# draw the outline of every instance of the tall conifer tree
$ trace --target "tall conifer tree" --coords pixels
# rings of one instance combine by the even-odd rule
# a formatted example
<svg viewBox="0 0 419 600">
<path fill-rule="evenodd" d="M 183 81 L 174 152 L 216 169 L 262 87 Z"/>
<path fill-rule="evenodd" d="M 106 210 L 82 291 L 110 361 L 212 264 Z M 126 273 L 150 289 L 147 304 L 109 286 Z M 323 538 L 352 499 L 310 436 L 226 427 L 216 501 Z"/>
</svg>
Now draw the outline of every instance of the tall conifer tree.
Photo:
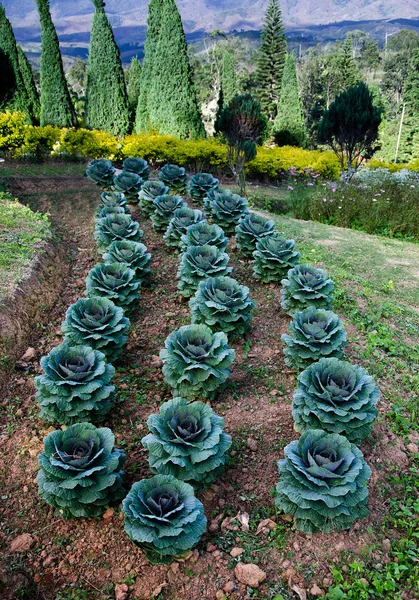
<svg viewBox="0 0 419 600">
<path fill-rule="evenodd" d="M 257 88 L 257 95 L 266 116 L 272 121 L 276 115 L 277 105 L 280 95 L 281 86 L 287 48 L 287 43 L 282 18 L 279 0 L 269 0 L 263 28 L 261 34 L 261 43 L 258 57 L 256 74 Z"/>
<path fill-rule="evenodd" d="M 19 66 L 24 84 L 31 104 L 35 120 L 39 123 L 40 113 L 40 103 L 38 91 L 36 86 L 32 67 L 26 55 L 21 46 L 17 46 Z"/>
<path fill-rule="evenodd" d="M 7 86 L 9 89 L 4 91 L 4 99 L 0 108 L 1 110 L 19 111 L 24 112 L 27 116 L 30 123 L 34 118 L 34 112 L 31 101 L 27 92 L 19 65 L 18 52 L 16 42 L 10 21 L 7 19 L 4 7 L 0 4 L 0 47 L 5 55 L 6 66 L 4 67 L 6 71 L 3 77 L 4 81 L 3 85 Z"/>
<path fill-rule="evenodd" d="M 228 105 L 233 98 L 238 92 L 238 88 L 236 71 L 236 67 L 235 63 L 234 58 L 230 52 L 224 52 L 223 57 L 221 72 L 221 86 L 224 104 Z"/>
<path fill-rule="evenodd" d="M 104 10 L 105 4 L 102 0 L 93 0 L 96 9 L 93 19 L 90 44 L 87 80 L 85 118 L 87 126 L 93 129 L 100 129 L 118 135 L 123 135 L 129 132 L 129 114 L 128 99 L 119 48 L 116 43 L 111 25 Z"/>
<path fill-rule="evenodd" d="M 194 82 L 187 52 L 187 46 L 180 14 L 174 0 L 163 0 L 163 4 L 161 16 L 161 26 L 153 60 L 153 74 L 147 103 L 151 128 L 161 133 L 175 135 L 181 138 L 197 138 L 205 136 L 205 131 L 197 101 Z"/>
<path fill-rule="evenodd" d="M 128 75 L 128 97 L 131 116 L 133 114 L 135 118 L 135 113 L 138 103 L 140 93 L 141 85 L 141 64 L 138 58 L 134 57 L 131 62 Z"/>
<path fill-rule="evenodd" d="M 144 57 L 142 67 L 140 92 L 137 105 L 135 127 L 137 133 L 143 132 L 149 130 L 150 124 L 148 102 L 149 94 L 153 76 L 153 63 L 160 31 L 161 23 L 163 0 L 150 0 L 148 10 L 147 29 L 146 39 L 144 47 Z"/>
<path fill-rule="evenodd" d="M 77 125 L 76 115 L 72 103 L 64 72 L 58 37 L 51 17 L 49 0 L 36 0 L 40 18 L 42 42 L 41 47 L 40 76 L 41 98 L 41 109 L 40 120 L 41 126 L 50 125 L 61 127 L 71 127 Z"/>
<path fill-rule="evenodd" d="M 302 106 L 299 94 L 299 88 L 294 56 L 290 52 L 286 57 L 282 81 L 280 98 L 278 104 L 277 111 L 277 115 L 274 122 L 273 130 L 275 135 L 275 139 L 279 145 L 289 145 L 305 147 L 307 142 L 306 131 Z"/>
</svg>

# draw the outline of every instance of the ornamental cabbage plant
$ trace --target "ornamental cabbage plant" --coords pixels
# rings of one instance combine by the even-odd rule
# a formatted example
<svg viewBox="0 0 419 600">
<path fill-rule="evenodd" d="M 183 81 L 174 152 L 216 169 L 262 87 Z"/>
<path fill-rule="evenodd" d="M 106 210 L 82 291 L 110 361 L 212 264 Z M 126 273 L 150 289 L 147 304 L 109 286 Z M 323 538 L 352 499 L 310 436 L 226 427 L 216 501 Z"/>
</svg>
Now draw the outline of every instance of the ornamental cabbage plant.
<svg viewBox="0 0 419 600">
<path fill-rule="evenodd" d="M 130 209 L 128 205 L 127 206 L 127 201 L 123 193 L 119 192 L 108 191 L 104 191 L 101 195 L 101 201 L 97 212 L 100 213 L 104 209 L 114 207 L 122 207 L 125 213 L 130 214 Z"/>
<path fill-rule="evenodd" d="M 154 205 L 153 200 L 159 196 L 165 195 L 169 193 L 169 188 L 165 186 L 163 182 L 159 181 L 146 181 L 143 185 L 141 190 L 139 194 L 139 203 L 141 207 L 141 212 L 144 217 L 150 217 L 154 210 Z"/>
<path fill-rule="evenodd" d="M 80 299 L 67 310 L 65 320 L 62 325 L 62 330 L 65 336 L 63 341 L 70 345 L 87 345 L 94 349 L 101 351 L 111 363 L 115 362 L 119 357 L 128 340 L 127 334 L 130 323 L 129 319 L 125 317 L 123 309 L 116 306 L 110 299 L 95 297 Z"/>
<path fill-rule="evenodd" d="M 209 173 L 198 173 L 190 179 L 188 187 L 188 192 L 191 197 L 197 200 L 201 201 L 213 190 L 218 190 L 219 184 L 219 180 L 215 178 Z"/>
<path fill-rule="evenodd" d="M 259 240 L 271 236 L 275 230 L 275 224 L 273 220 L 268 220 L 261 216 L 254 213 L 250 213 L 242 218 L 236 228 L 236 240 L 239 250 L 246 256 L 251 258 L 256 249 L 256 245 Z"/>
<path fill-rule="evenodd" d="M 101 209 L 98 215 L 98 219 L 101 219 L 106 217 L 112 214 L 127 214 L 124 208 L 120 206 L 116 205 L 111 206 L 107 205 Z"/>
<path fill-rule="evenodd" d="M 138 222 L 132 219 L 131 214 L 111 214 L 106 217 L 101 219 L 97 219 L 96 223 L 94 236 L 98 245 L 101 250 L 105 250 L 112 242 L 119 240 L 129 240 L 135 242 L 140 242 L 143 236 L 143 231 L 141 230 Z"/>
<path fill-rule="evenodd" d="M 343 324 L 336 314 L 331 311 L 311 307 L 295 314 L 289 326 L 289 334 L 282 335 L 282 339 L 286 346 L 284 350 L 286 364 L 297 370 L 302 370 L 324 357 L 339 358 L 343 356 L 347 340 L 346 332 Z"/>
<path fill-rule="evenodd" d="M 191 246 L 182 255 L 178 272 L 178 288 L 182 296 L 189 297 L 193 295 L 196 291 L 200 282 L 207 279 L 208 277 L 223 276 L 228 275 L 233 270 L 228 265 L 229 255 L 215 246 Z"/>
<path fill-rule="evenodd" d="M 193 487 L 187 483 L 176 479 L 169 475 L 157 475 L 149 479 L 136 482 L 124 500 L 122 506 L 125 530 L 130 539 L 141 549 L 149 561 L 156 564 L 166 564 L 177 558 L 184 556 L 197 544 L 205 531 L 207 523 L 202 503 L 195 497 Z"/>
<path fill-rule="evenodd" d="M 290 269 L 298 263 L 301 254 L 295 250 L 295 240 L 287 240 L 280 235 L 276 234 L 259 239 L 256 243 L 256 249 L 253 253 L 254 262 L 253 273 L 254 277 L 264 283 L 276 282 L 280 282 Z"/>
<path fill-rule="evenodd" d="M 180 246 L 182 235 L 186 234 L 187 228 L 196 223 L 203 221 L 203 216 L 201 211 L 199 210 L 188 208 L 180 208 L 175 210 L 173 217 L 169 223 L 164 238 L 167 246 L 177 248 Z"/>
<path fill-rule="evenodd" d="M 179 196 L 175 196 L 166 194 L 155 198 L 153 202 L 154 206 L 154 210 L 151 217 L 153 228 L 158 231 L 165 231 L 174 215 L 175 210 L 188 207 L 183 198 Z"/>
<path fill-rule="evenodd" d="M 181 238 L 180 249 L 184 251 L 192 246 L 202 246 L 206 245 L 215 246 L 224 251 L 228 244 L 228 239 L 225 235 L 223 230 L 218 225 L 210 224 L 205 221 L 200 222 L 188 227 L 185 234 Z"/>
<path fill-rule="evenodd" d="M 316 268 L 308 264 L 299 264 L 288 271 L 287 278 L 280 281 L 283 287 L 281 291 L 282 300 L 281 305 L 288 314 L 292 315 L 297 311 L 303 310 L 311 306 L 328 310 L 331 308 L 334 288 L 334 282 L 324 270 Z"/>
<path fill-rule="evenodd" d="M 328 433 L 318 429 L 308 429 L 298 441 L 294 441 L 284 448 L 285 459 L 277 462 L 281 476 L 277 488 L 276 505 L 282 511 L 294 517 L 297 529 L 306 533 L 327 532 L 338 531 L 350 528 L 354 522 L 370 515 L 367 508 L 368 494 L 367 483 L 371 474 L 371 470 L 364 460 L 362 452 L 341 435 Z"/>
<path fill-rule="evenodd" d="M 138 280 L 142 283 L 147 280 L 151 272 L 149 268 L 151 260 L 151 254 L 147 252 L 147 247 L 141 243 L 128 240 L 117 240 L 112 242 L 103 255 L 103 259 L 106 264 L 117 263 L 123 264 L 135 271 L 136 280 Z"/>
<path fill-rule="evenodd" d="M 35 386 L 37 390 L 36 399 L 41 408 L 40 415 L 41 419 L 48 422 L 69 425 L 77 421 L 97 419 L 103 417 L 110 410 L 114 387 L 111 383 L 115 370 L 111 364 L 107 364 L 105 355 L 101 352 L 84 345 L 73 346 L 65 343 L 56 347 L 39 362 L 45 374 L 35 377 Z"/>
<path fill-rule="evenodd" d="M 115 438 L 110 428 L 97 428 L 89 423 L 78 423 L 69 427 L 64 431 L 59 430 L 50 432 L 44 440 L 44 451 L 38 456 L 39 472 L 37 478 L 39 494 L 44 501 L 55 508 L 63 518 L 84 517 L 97 517 L 103 514 L 107 505 L 117 504 L 126 496 L 125 475 L 122 469 L 126 459 L 124 452 L 114 447 Z"/>
<path fill-rule="evenodd" d="M 335 358 L 323 358 L 306 369 L 298 376 L 298 388 L 294 394 L 293 406 L 292 411 L 296 427 L 300 431 L 319 428 L 331 433 L 343 434 L 350 442 L 359 443 L 371 433 L 378 412 L 376 405 L 380 396 L 380 392 L 373 379 L 363 368 Z"/>
<path fill-rule="evenodd" d="M 90 271 L 86 280 L 86 286 L 85 295 L 90 298 L 97 297 L 104 297 L 113 301 L 116 305 L 121 307 L 128 314 L 137 308 L 139 301 L 139 290 L 141 283 L 136 277 L 135 271 L 122 263 L 103 264 L 99 263 Z"/>
<path fill-rule="evenodd" d="M 207 486 L 216 480 L 222 473 L 228 458 L 228 451 L 232 442 L 231 437 L 224 432 L 224 419 L 216 415 L 209 406 L 201 402 L 195 402 L 188 404 L 184 398 L 177 397 L 163 404 L 160 408 L 159 414 L 152 414 L 147 421 L 150 433 L 142 439 L 142 444 L 149 451 L 148 460 L 151 470 L 156 473 L 164 475 L 171 475 L 181 480 L 186 481 L 195 487 L 201 488 Z"/>
<path fill-rule="evenodd" d="M 109 188 L 112 186 L 115 173 L 115 169 L 112 164 L 111 160 L 102 159 L 98 159 L 92 161 L 86 171 L 86 175 L 88 179 L 97 185 L 105 189 Z"/>
<path fill-rule="evenodd" d="M 147 161 L 141 158 L 131 157 L 125 160 L 123 164 L 123 171 L 135 173 L 141 177 L 145 181 L 149 179 L 150 172 Z"/>
<path fill-rule="evenodd" d="M 126 171 L 123 171 L 114 177 L 113 186 L 114 191 L 121 192 L 124 194 L 128 202 L 134 203 L 138 203 L 139 199 L 138 196 L 144 181 L 140 176 L 135 173 Z"/>
<path fill-rule="evenodd" d="M 176 165 L 171 164 L 167 164 L 162 167 L 159 176 L 160 181 L 165 185 L 169 187 L 170 192 L 181 195 L 185 193 L 187 188 L 187 184 L 188 176 L 185 169 Z"/>
<path fill-rule="evenodd" d="M 222 228 L 226 235 L 234 235 L 237 226 L 240 221 L 249 211 L 247 199 L 231 192 L 230 190 L 220 190 L 209 193 L 204 202 L 205 211 L 211 216 L 211 220 Z"/>
<path fill-rule="evenodd" d="M 195 295 L 189 302 L 192 314 L 192 323 L 202 323 L 208 326 L 214 331 L 222 331 L 227 334 L 229 340 L 235 339 L 249 330 L 255 302 L 250 299 L 250 292 L 248 287 L 240 285 L 236 280 L 230 277 L 217 277 L 208 278 L 200 283 Z"/>
<path fill-rule="evenodd" d="M 195 324 L 181 327 L 170 334 L 166 340 L 164 349 L 160 351 L 160 356 L 163 361 L 163 372 L 166 383 L 172 387 L 174 396 L 180 396 L 189 400 L 214 397 L 216 390 L 230 377 L 230 366 L 234 359 L 235 351 L 229 347 L 226 334 L 221 332 L 213 333 L 207 325 Z"/>
</svg>

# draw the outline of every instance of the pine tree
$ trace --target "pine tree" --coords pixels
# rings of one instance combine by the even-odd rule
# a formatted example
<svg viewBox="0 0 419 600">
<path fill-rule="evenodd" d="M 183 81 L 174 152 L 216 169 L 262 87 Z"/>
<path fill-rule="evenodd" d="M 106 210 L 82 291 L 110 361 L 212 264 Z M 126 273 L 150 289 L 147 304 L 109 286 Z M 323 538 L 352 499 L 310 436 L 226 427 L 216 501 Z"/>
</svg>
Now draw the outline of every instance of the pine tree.
<svg viewBox="0 0 419 600">
<path fill-rule="evenodd" d="M 141 64 L 138 58 L 134 57 L 131 62 L 128 75 L 128 95 L 130 110 L 132 118 L 135 118 L 135 113 L 138 103 L 140 93 L 141 85 Z"/>
<path fill-rule="evenodd" d="M 282 16 L 280 6 L 278 0 L 269 0 L 263 28 L 261 34 L 261 43 L 258 57 L 256 74 L 257 90 L 257 95 L 263 110 L 269 120 L 273 121 L 276 115 L 277 105 L 280 95 L 281 86 L 287 48 L 287 43 L 282 20 Z"/>
<path fill-rule="evenodd" d="M 78 125 L 70 94 L 65 77 L 59 42 L 55 28 L 51 18 L 49 0 L 36 0 L 40 18 L 42 40 L 41 51 L 40 71 L 41 105 L 40 122 L 41 126 L 50 125 L 61 127 L 70 127 Z"/>
<path fill-rule="evenodd" d="M 20 111 L 26 114 L 29 122 L 32 122 L 34 118 L 34 111 L 26 89 L 19 65 L 18 51 L 12 27 L 10 21 L 7 19 L 4 7 L 0 4 L 0 48 L 4 53 L 7 58 L 3 59 L 8 63 L 5 66 L 6 70 L 2 75 L 2 82 L 6 89 L 2 92 L 3 100 L 0 107 L 1 110 Z"/>
<path fill-rule="evenodd" d="M 342 91 L 354 86 L 360 81 L 360 74 L 353 56 L 352 42 L 350 36 L 346 36 L 342 49 L 339 65 L 342 83 Z"/>
<path fill-rule="evenodd" d="M 36 122 L 39 122 L 40 114 L 40 103 L 38 91 L 36 86 L 32 67 L 25 53 L 19 44 L 17 47 L 19 66 L 25 87 L 32 106 L 33 114 Z"/>
<path fill-rule="evenodd" d="M 150 0 L 148 11 L 146 40 L 144 47 L 144 57 L 142 67 L 140 92 L 136 112 L 135 129 L 137 133 L 147 131 L 150 127 L 148 101 L 150 88 L 152 84 L 153 74 L 153 63 L 158 39 L 160 31 L 163 0 Z"/>
<path fill-rule="evenodd" d="M 103 130 L 118 135 L 126 135 L 129 130 L 129 114 L 128 99 L 119 48 L 116 43 L 111 25 L 105 13 L 103 0 L 93 0 L 96 9 L 93 19 L 90 44 L 87 79 L 85 118 L 86 125 L 90 128 Z"/>
<path fill-rule="evenodd" d="M 223 99 L 224 104 L 229 104 L 232 99 L 238 92 L 236 69 L 234 58 L 230 52 L 224 52 L 221 70 L 221 87 Z"/>
<path fill-rule="evenodd" d="M 163 0 L 163 4 L 161 16 L 161 27 L 153 60 L 153 75 L 147 102 L 150 125 L 152 129 L 164 134 L 175 135 L 181 138 L 197 138 L 205 136 L 205 131 L 198 106 L 195 87 L 192 76 L 192 71 L 188 57 L 186 40 L 180 15 L 174 0 Z"/>
<path fill-rule="evenodd" d="M 281 88 L 281 92 L 277 110 L 277 115 L 275 119 L 273 128 L 276 142 L 280 145 L 289 145 L 305 147 L 307 142 L 306 131 L 302 106 L 299 94 L 299 87 L 294 56 L 290 52 L 286 57 Z"/>
</svg>

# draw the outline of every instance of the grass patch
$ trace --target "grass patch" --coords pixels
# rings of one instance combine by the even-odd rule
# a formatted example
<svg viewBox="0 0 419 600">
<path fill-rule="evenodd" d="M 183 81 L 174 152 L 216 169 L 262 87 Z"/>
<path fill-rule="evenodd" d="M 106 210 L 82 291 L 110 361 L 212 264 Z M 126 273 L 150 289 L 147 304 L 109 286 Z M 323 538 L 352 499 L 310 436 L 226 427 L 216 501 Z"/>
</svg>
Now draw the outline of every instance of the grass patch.
<svg viewBox="0 0 419 600">
<path fill-rule="evenodd" d="M 39 249 L 42 242 L 51 237 L 51 231 L 48 216 L 33 212 L 27 207 L 22 205 L 9 194 L 0 192 L 0 296 L 4 296 L 13 285 L 21 280 L 24 272 Z"/>
<path fill-rule="evenodd" d="M 27 161 L 14 161 L 11 163 L 4 163 L 0 165 L 0 177 L 6 178 L 13 177 L 38 178 L 53 177 L 72 177 L 83 176 L 86 168 L 86 161 L 70 162 L 63 162 L 57 160 L 53 161 L 40 163 Z"/>
</svg>

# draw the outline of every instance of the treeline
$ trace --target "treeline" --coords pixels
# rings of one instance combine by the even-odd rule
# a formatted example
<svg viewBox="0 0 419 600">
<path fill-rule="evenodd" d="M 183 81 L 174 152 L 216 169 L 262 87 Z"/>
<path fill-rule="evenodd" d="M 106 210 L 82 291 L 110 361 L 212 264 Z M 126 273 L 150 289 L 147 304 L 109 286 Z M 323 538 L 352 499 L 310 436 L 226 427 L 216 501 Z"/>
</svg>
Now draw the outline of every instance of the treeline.
<svg viewBox="0 0 419 600">
<path fill-rule="evenodd" d="M 324 113 L 341 93 L 363 81 L 367 84 L 383 117 L 375 155 L 387 161 L 407 162 L 419 155 L 419 35 L 408 29 L 387 37 L 384 48 L 359 29 L 348 33 L 344 41 L 319 45 L 297 57 L 288 46 L 283 24 L 279 0 L 269 0 L 259 47 L 255 47 L 244 38 L 217 31 L 210 33 L 198 47 L 187 46 L 181 18 L 174 0 L 150 0 L 143 63 L 134 57 L 129 69 L 124 72 L 119 51 L 102 0 L 92 0 L 95 9 L 88 62 L 77 60 L 65 76 L 56 32 L 50 15 L 49 0 L 37 0 L 42 32 L 40 80 L 36 87 L 32 70 L 22 49 L 17 45 L 4 9 L 0 6 L 0 56 L 1 70 L 0 109 L 24 111 L 29 123 L 65 127 L 80 125 L 122 136 L 130 132 L 154 132 L 175 135 L 183 139 L 202 137 L 214 133 L 217 117 L 237 94 L 249 94 L 260 102 L 262 112 L 268 121 L 270 138 L 275 144 L 315 148 L 319 145 L 318 127 Z"/>
</svg>

